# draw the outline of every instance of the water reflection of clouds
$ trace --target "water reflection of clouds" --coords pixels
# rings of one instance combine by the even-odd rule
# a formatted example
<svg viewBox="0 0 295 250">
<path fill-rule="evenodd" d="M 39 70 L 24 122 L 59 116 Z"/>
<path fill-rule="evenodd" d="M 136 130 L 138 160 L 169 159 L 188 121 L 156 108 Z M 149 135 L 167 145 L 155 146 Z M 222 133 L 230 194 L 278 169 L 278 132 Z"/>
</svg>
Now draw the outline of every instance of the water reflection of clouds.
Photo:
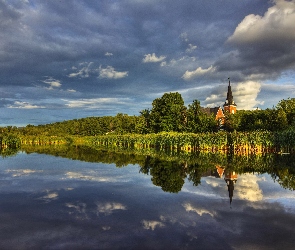
<svg viewBox="0 0 295 250">
<path fill-rule="evenodd" d="M 54 200 L 58 199 L 58 195 L 59 196 L 57 192 L 53 192 L 47 191 L 47 194 L 37 199 L 42 200 L 48 203 L 49 202 L 53 200 Z"/>
<path fill-rule="evenodd" d="M 223 184 L 220 182 L 220 179 L 216 179 L 215 177 L 207 177 L 205 181 L 206 183 L 207 184 L 215 188 L 218 187 L 219 187 Z"/>
<path fill-rule="evenodd" d="M 74 215 L 75 219 L 82 220 L 88 220 L 89 218 L 89 217 L 86 210 L 87 206 L 87 204 L 82 202 L 78 202 L 77 204 L 71 203 L 66 203 L 65 206 L 70 209 L 69 214 L 70 215 Z"/>
<path fill-rule="evenodd" d="M 147 230 L 151 230 L 154 231 L 155 229 L 155 228 L 159 227 L 161 228 L 165 226 L 162 222 L 158 221 L 152 221 L 144 220 L 142 221 L 143 227 L 143 228 Z"/>
<path fill-rule="evenodd" d="M 29 175 L 35 173 L 39 173 L 43 172 L 42 170 L 38 170 L 24 169 L 8 169 L 4 171 L 7 173 L 12 173 L 12 177 L 28 176 Z"/>
<path fill-rule="evenodd" d="M 90 204 L 86 205 L 88 204 L 84 202 L 69 202 L 64 205 L 68 208 L 67 213 L 71 216 L 77 220 L 89 220 L 97 218 L 99 218 L 101 213 L 105 216 L 110 216 L 113 212 L 117 210 L 118 211 L 127 210 L 127 206 L 121 203 L 117 202 L 95 202 L 96 208 L 95 208 Z M 107 231 L 111 229 L 111 226 L 107 225 L 104 225 L 101 227 L 103 231 Z"/>
<path fill-rule="evenodd" d="M 120 203 L 114 202 L 109 202 L 103 203 L 97 202 L 96 205 L 97 205 L 97 209 L 98 213 L 104 213 L 105 215 L 109 215 L 113 213 L 113 211 L 118 210 L 127 210 L 127 206 L 124 205 Z"/>
<path fill-rule="evenodd" d="M 112 177 L 98 176 L 96 175 L 98 174 L 93 171 L 91 173 L 73 172 L 68 172 L 64 175 L 66 175 L 66 179 L 76 179 L 88 181 L 105 182 L 116 182 L 117 180 L 117 178 L 116 177 Z"/>
<path fill-rule="evenodd" d="M 239 176 L 238 182 L 236 184 L 235 192 L 234 196 L 238 199 L 246 200 L 254 202 L 255 201 L 259 201 L 263 200 L 263 193 L 259 186 L 258 182 L 263 180 L 263 179 L 253 174 L 244 174 Z"/>
<path fill-rule="evenodd" d="M 52 249 L 66 248 L 71 249 L 85 248 L 90 249 L 99 246 L 111 249 L 119 246 L 123 249 L 131 249 L 137 246 L 148 249 L 169 249 L 194 248 L 207 249 L 209 245 L 213 249 L 247 249 L 252 248 L 271 249 L 287 249 L 294 241 L 287 235 L 293 235 L 295 219 L 294 215 L 295 210 L 287 210 L 286 206 L 295 208 L 293 204 L 295 192 L 286 192 L 268 175 L 238 175 L 238 179 L 235 185 L 232 210 L 230 209 L 227 185 L 224 178 L 202 177 L 200 185 L 194 186 L 187 179 L 182 191 L 177 194 L 166 193 L 152 185 L 149 175 L 139 175 L 136 167 L 118 169 L 111 165 L 86 163 L 75 161 L 68 161 L 54 162 L 60 158 L 49 158 L 56 164 L 46 164 L 47 156 L 34 157 L 31 165 L 23 164 L 22 160 L 18 164 L 8 164 L 0 170 L 2 180 L 1 187 L 1 222 L 0 229 L 3 233 L 0 238 L 0 249 L 6 241 L 8 247 L 2 249 L 22 249 L 28 246 L 28 242 L 37 244 L 31 248 L 40 249 L 45 244 Z M 10 176 L 21 173 L 20 177 L 16 178 Z M 44 172 L 37 174 L 42 166 Z M 24 165 L 37 170 L 28 170 Z M 12 224 L 11 217 L 16 218 Z M 15 165 L 15 171 L 10 170 Z M 13 203 L 15 208 L 10 209 Z M 44 164 L 40 164 L 43 158 Z"/>
<path fill-rule="evenodd" d="M 286 200 L 295 199 L 295 192 L 289 191 L 282 189 L 277 183 L 273 183 L 273 179 L 264 175 L 261 175 L 249 173 L 239 175 L 233 191 L 233 201 L 242 200 L 252 202 L 254 203 L 251 205 L 259 206 L 259 204 L 255 204 L 255 202 L 266 201 L 274 200 L 279 202 L 284 200 L 280 198 L 286 198 Z M 200 196 L 205 196 L 212 199 L 216 198 L 219 199 L 228 199 L 228 188 L 224 179 L 225 178 L 217 178 L 210 176 L 206 177 L 203 177 L 200 185 L 196 186 L 192 186 L 188 181 L 183 187 L 182 192 L 186 192 Z"/>
<path fill-rule="evenodd" d="M 192 207 L 194 206 L 189 203 L 185 203 L 184 205 L 183 203 L 183 206 L 187 212 L 191 212 L 191 211 L 196 213 L 200 216 L 204 215 L 202 214 L 207 214 L 211 216 L 212 217 L 214 217 L 214 212 L 210 212 L 209 210 L 201 208 L 202 209 L 198 208 Z"/>
</svg>

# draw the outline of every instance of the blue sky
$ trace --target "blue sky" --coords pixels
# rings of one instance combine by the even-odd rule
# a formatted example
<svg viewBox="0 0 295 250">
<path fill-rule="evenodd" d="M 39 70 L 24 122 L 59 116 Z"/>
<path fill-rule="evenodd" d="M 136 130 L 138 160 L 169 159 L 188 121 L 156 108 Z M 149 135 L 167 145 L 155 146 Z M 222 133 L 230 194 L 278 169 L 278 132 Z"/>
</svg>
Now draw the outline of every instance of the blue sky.
<svg viewBox="0 0 295 250">
<path fill-rule="evenodd" d="M 271 108 L 282 99 L 295 96 L 295 0 L 276 0 L 272 1 L 250 0 L 235 1 L 231 0 L 220 0 L 212 2 L 207 0 L 102 0 L 98 1 L 76 0 L 66 1 L 0 0 L 0 126 L 14 125 L 39 124 L 91 116 L 115 115 L 119 112 L 137 116 L 142 109 L 151 108 L 152 101 L 167 92 L 180 92 L 187 106 L 195 99 L 199 100 L 202 106 L 212 107 L 222 105 L 225 101 L 228 77 L 230 77 L 235 101 L 238 109 Z"/>
</svg>

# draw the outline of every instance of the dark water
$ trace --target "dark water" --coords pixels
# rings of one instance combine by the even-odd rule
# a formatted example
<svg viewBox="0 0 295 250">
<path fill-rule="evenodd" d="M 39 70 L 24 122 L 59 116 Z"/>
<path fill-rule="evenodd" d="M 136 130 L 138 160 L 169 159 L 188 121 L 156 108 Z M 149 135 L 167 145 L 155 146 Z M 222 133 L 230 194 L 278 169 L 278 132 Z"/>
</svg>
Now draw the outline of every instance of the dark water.
<svg viewBox="0 0 295 250">
<path fill-rule="evenodd" d="M 295 194 L 293 190 L 294 180 L 293 162 L 288 161 L 292 166 L 279 167 L 271 165 L 262 168 L 272 168 L 272 172 L 262 171 L 260 166 L 260 171 L 242 171 L 238 168 L 213 163 L 209 166 L 184 162 L 178 163 L 148 156 L 133 156 L 132 160 L 123 154 L 108 153 L 104 151 L 97 154 L 77 151 L 78 159 L 92 159 L 87 161 L 74 160 L 64 157 L 42 154 L 21 152 L 14 156 L 0 159 L 0 249 L 295 249 Z M 67 155 L 65 151 L 54 155 Z M 103 158 L 99 163 L 98 157 Z"/>
</svg>

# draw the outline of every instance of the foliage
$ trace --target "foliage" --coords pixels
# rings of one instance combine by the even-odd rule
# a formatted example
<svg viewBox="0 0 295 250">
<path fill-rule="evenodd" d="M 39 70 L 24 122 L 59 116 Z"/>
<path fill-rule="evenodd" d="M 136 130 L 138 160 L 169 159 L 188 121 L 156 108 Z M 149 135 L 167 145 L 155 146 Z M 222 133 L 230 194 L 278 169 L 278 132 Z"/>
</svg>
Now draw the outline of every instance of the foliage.
<svg viewBox="0 0 295 250">
<path fill-rule="evenodd" d="M 185 171 L 182 165 L 172 161 L 173 162 L 165 161 L 161 161 L 155 158 L 153 162 L 152 159 L 149 164 L 150 164 L 151 171 L 150 169 L 150 174 L 152 177 L 152 181 L 154 185 L 159 186 L 161 187 L 163 191 L 167 192 L 176 193 L 180 191 L 184 183 L 184 180 L 186 176 Z"/>
<path fill-rule="evenodd" d="M 179 132 L 184 131 L 185 126 L 186 112 L 186 107 L 184 106 L 184 102 L 180 94 L 176 92 L 177 93 L 166 93 L 160 98 L 155 99 L 152 104 L 152 109 L 150 113 L 150 124 L 152 131 L 156 133 L 166 131 L 166 132 L 175 131 Z"/>
<path fill-rule="evenodd" d="M 89 117 L 35 126 L 30 124 L 25 127 L 19 128 L 10 126 L 0 129 L 0 137 L 10 134 L 21 136 L 98 136 L 114 134 L 119 135 L 134 133 L 137 134 L 146 134 L 166 132 L 193 133 L 199 133 L 214 132 L 217 128 L 214 114 L 207 114 L 201 106 L 199 101 L 195 100 L 186 107 L 181 95 L 177 93 L 166 93 L 161 97 L 155 99 L 152 103 L 152 110 L 146 109 L 142 110 L 138 116 L 130 116 L 126 114 L 119 113 L 115 116 Z M 274 132 L 279 131 L 295 129 L 295 98 L 285 100 L 281 100 L 275 108 L 263 110 L 238 110 L 236 114 L 225 114 L 225 120 L 224 129 L 228 132 L 232 132 L 236 131 L 243 132 L 249 132 L 265 130 Z"/>
<path fill-rule="evenodd" d="M 200 103 L 198 100 L 194 100 L 192 104 L 188 105 L 186 131 L 188 132 L 197 133 L 201 133 L 210 131 L 214 131 L 216 128 L 217 124 L 213 114 L 209 115 L 203 112 L 201 108 Z"/>
<path fill-rule="evenodd" d="M 295 155 L 263 154 L 239 155 L 229 153 L 225 154 L 218 152 L 214 153 L 206 152 L 197 152 L 189 154 L 184 154 L 184 152 L 166 151 L 158 151 L 151 149 L 138 150 L 136 149 L 109 148 L 80 146 L 71 146 L 66 144 L 56 145 L 33 145 L 30 144 L 22 146 L 22 151 L 29 153 L 37 152 L 38 153 L 51 155 L 90 162 L 100 162 L 110 164 L 114 164 L 118 167 L 123 167 L 132 164 L 139 165 L 141 173 L 151 176 L 151 181 L 156 185 L 160 187 L 166 192 L 179 192 L 182 188 L 186 177 L 192 184 L 196 186 L 200 184 L 201 177 L 211 175 L 216 170 L 216 166 L 229 170 L 235 171 L 238 175 L 242 173 L 251 173 L 255 172 L 260 174 L 267 173 L 271 174 L 272 178 L 283 187 L 288 189 L 295 190 Z M 5 157 L 9 155 L 2 151 L 2 156 Z"/>
<path fill-rule="evenodd" d="M 290 127 L 295 127 L 295 98 L 289 98 L 286 100 L 284 99 L 282 100 L 278 103 L 276 108 L 282 112 L 284 112 L 285 113 L 289 128 Z"/>
<path fill-rule="evenodd" d="M 13 148 L 11 149 L 19 148 L 19 147 L 21 144 L 20 138 L 17 135 L 13 134 L 7 134 L 9 135 L 0 136 L 0 143 L 2 147 L 7 148 Z"/>
<path fill-rule="evenodd" d="M 277 131 L 281 131 L 288 128 L 288 124 L 285 112 L 281 109 L 267 109 L 265 110 L 242 111 L 238 111 L 237 114 L 235 128 L 240 131 L 251 131 L 260 130 Z"/>
</svg>

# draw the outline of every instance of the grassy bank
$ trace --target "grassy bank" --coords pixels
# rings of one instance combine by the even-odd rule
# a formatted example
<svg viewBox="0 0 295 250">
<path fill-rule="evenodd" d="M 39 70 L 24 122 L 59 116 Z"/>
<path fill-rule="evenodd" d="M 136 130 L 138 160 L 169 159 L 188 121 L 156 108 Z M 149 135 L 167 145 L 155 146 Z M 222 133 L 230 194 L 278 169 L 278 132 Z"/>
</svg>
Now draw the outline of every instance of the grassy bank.
<svg viewBox="0 0 295 250">
<path fill-rule="evenodd" d="M 101 146 L 106 147 L 128 148 L 141 150 L 144 149 L 151 149 L 192 152 L 201 151 L 215 152 L 220 151 L 226 152 L 230 151 L 236 154 L 264 153 L 269 152 L 282 152 L 295 153 L 295 130 L 287 130 L 285 131 L 277 132 L 259 131 L 246 133 L 242 132 L 236 132 L 230 133 L 222 131 L 217 133 L 202 133 L 198 134 L 190 133 L 184 133 L 166 132 L 155 134 L 129 134 L 121 135 L 111 134 L 99 136 L 87 136 L 83 137 L 79 136 L 27 136 L 14 134 L 0 135 L 1 148 L 16 148 L 22 145 L 59 145 L 64 144 L 85 145 L 93 147 L 97 147 Z"/>
<path fill-rule="evenodd" d="M 247 133 L 237 132 L 229 133 L 225 132 L 211 133 L 202 133 L 198 134 L 188 133 L 164 133 L 141 135 L 134 134 L 120 135 L 109 135 L 93 137 L 89 137 L 86 139 L 87 143 L 95 145 L 102 145 L 108 147 L 116 147 L 135 148 L 139 149 L 146 148 L 156 148 L 160 150 L 172 150 L 193 152 L 198 151 L 208 151 L 212 152 L 221 151 L 231 151 L 238 154 L 260 153 L 271 152 L 295 152 L 295 133 L 292 129 L 287 131 L 277 132 L 260 131 Z"/>
</svg>

